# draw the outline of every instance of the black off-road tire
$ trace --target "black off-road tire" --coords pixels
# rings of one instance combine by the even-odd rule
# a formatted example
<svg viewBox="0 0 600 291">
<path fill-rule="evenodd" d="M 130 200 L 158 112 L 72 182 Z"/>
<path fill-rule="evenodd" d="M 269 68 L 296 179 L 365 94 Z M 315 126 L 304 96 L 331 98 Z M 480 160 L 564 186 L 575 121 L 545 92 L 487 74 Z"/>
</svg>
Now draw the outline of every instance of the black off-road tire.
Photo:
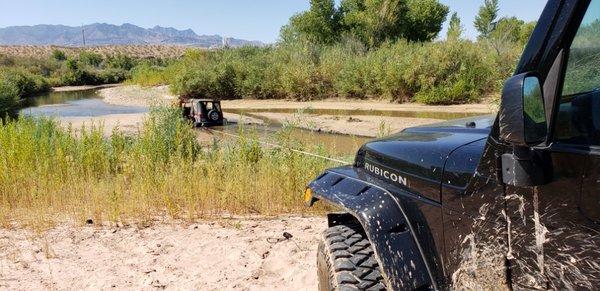
<svg viewBox="0 0 600 291">
<path fill-rule="evenodd" d="M 318 247 L 317 263 L 319 286 L 319 291 L 330 291 L 337 290 L 341 291 L 350 290 L 386 290 L 380 266 L 375 257 L 371 244 L 358 224 L 351 225 L 340 225 L 328 228 L 324 233 Z"/>
<path fill-rule="evenodd" d="M 211 110 L 207 115 L 209 120 L 213 122 L 215 122 L 219 121 L 220 117 L 219 113 L 217 111 L 213 110 Z"/>
</svg>

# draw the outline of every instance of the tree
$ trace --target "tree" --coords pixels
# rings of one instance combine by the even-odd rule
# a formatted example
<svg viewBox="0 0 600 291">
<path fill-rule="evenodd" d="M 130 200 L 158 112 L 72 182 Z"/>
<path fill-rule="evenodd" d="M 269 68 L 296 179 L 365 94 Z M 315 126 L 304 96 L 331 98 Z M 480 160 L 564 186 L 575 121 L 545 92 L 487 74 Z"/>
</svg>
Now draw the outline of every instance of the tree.
<svg viewBox="0 0 600 291">
<path fill-rule="evenodd" d="M 362 41 L 367 45 L 373 47 L 387 41 L 393 41 L 399 39 L 406 39 L 410 41 L 429 41 L 435 38 L 441 29 L 442 25 L 446 18 L 448 11 L 448 7 L 434 0 L 342 0 L 340 8 L 340 12 L 342 19 L 342 29 L 348 34 Z"/>
<path fill-rule="evenodd" d="M 312 43 L 325 44 L 330 44 L 335 42 L 339 39 L 338 31 L 339 21 L 338 12 L 335 6 L 334 0 L 311 0 L 310 8 L 308 11 L 292 16 L 290 23 L 282 28 L 281 35 L 282 41 L 287 42 L 297 40 L 304 40 Z"/>
<path fill-rule="evenodd" d="M 410 41 L 420 41 L 418 42 L 430 41 L 437 37 L 449 12 L 448 6 L 442 4 L 435 0 L 407 0 L 407 13 L 405 17 L 405 22 L 403 26 L 403 37 Z"/>
<path fill-rule="evenodd" d="M 336 9 L 334 0 L 311 0 L 311 8 L 307 11 L 292 17 L 289 24 L 284 27 L 281 32 L 281 39 L 285 42 L 300 40 L 306 40 L 313 43 L 324 44 L 329 44 L 339 41 L 342 36 L 359 40 L 369 47 L 375 47 L 386 41 L 394 41 L 398 39 L 405 39 L 409 41 L 430 41 L 437 36 L 448 13 L 448 7 L 442 4 L 437 0 L 342 0 L 339 9 Z"/>
<path fill-rule="evenodd" d="M 494 47 L 498 54 L 500 54 L 514 45 L 525 46 L 531 35 L 536 24 L 536 22 L 530 22 L 528 23 L 515 17 L 503 17 L 498 20 L 493 31 L 491 31 L 488 38 L 489 43 Z"/>
<path fill-rule="evenodd" d="M 493 30 L 489 32 L 489 38 L 495 40 L 505 42 L 510 42 L 515 43 L 520 41 L 520 35 L 521 27 L 525 25 L 525 22 L 515 17 L 503 17 L 498 20 Z"/>
<path fill-rule="evenodd" d="M 457 12 L 454 12 L 451 17 L 447 34 L 447 39 L 450 40 L 456 40 L 460 39 L 463 32 L 463 29 L 460 18 L 458 16 Z"/>
<path fill-rule="evenodd" d="M 373 47 L 389 39 L 396 39 L 402 36 L 402 22 L 406 13 L 406 6 L 404 1 L 398 0 L 342 0 L 340 8 L 340 12 L 342 16 L 342 26 L 345 34 L 349 34 L 354 38 L 358 39 L 368 46 Z"/>
<path fill-rule="evenodd" d="M 498 7 L 498 0 L 485 0 L 484 5 L 480 7 L 478 14 L 474 22 L 475 27 L 478 31 L 480 33 L 479 38 L 488 38 L 490 34 L 494 29 L 498 15 L 499 8 Z"/>
<path fill-rule="evenodd" d="M 520 30 L 519 43 L 524 46 L 526 45 L 530 38 L 537 24 L 537 21 L 532 21 L 534 22 L 529 22 L 522 25 Z"/>
</svg>

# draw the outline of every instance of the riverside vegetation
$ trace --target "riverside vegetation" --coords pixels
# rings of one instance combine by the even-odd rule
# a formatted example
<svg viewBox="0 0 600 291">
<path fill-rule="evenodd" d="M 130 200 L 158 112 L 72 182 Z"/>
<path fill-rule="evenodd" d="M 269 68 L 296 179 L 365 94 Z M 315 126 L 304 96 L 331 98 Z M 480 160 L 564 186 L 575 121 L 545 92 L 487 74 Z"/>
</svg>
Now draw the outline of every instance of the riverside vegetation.
<svg viewBox="0 0 600 291">
<path fill-rule="evenodd" d="M 109 137 L 104 137 L 101 126 L 93 126 L 76 130 L 62 128 L 53 120 L 22 118 L 0 125 L 0 184 L 0 225 L 9 226 L 15 223 L 27 227 L 43 227 L 69 219 L 82 222 L 90 218 L 95 220 L 125 223 L 144 223 L 164 215 L 176 218 L 189 219 L 222 214 L 257 214 L 302 213 L 308 210 L 303 207 L 302 194 L 306 183 L 332 164 L 324 160 L 295 153 L 287 148 L 299 149 L 328 155 L 322 147 L 302 144 L 290 138 L 285 129 L 278 133 L 279 142 L 286 148 L 268 149 L 260 146 L 251 130 L 240 128 L 240 137 L 230 142 L 203 148 L 198 144 L 190 124 L 182 119 L 179 110 L 171 108 L 153 108 L 139 135 L 127 136 L 117 130 Z"/>
</svg>

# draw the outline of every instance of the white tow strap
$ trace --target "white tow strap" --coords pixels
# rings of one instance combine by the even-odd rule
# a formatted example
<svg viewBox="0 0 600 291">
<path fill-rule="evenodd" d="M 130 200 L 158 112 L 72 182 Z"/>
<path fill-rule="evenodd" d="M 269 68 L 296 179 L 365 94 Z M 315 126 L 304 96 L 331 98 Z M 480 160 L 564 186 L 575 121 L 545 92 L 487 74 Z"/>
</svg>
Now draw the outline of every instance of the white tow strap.
<svg viewBox="0 0 600 291">
<path fill-rule="evenodd" d="M 342 164 L 351 164 L 351 162 L 346 161 L 332 158 L 330 157 L 322 156 L 317 154 L 299 150 L 282 146 L 277 144 L 270 143 L 256 139 L 252 139 L 255 141 L 263 145 L 275 148 L 279 148 L 289 150 L 296 153 L 302 154 L 308 156 L 319 158 L 330 161 Z M 218 130 L 210 129 L 206 129 L 211 132 L 216 132 L 224 135 L 233 137 L 238 138 L 241 136 Z"/>
</svg>

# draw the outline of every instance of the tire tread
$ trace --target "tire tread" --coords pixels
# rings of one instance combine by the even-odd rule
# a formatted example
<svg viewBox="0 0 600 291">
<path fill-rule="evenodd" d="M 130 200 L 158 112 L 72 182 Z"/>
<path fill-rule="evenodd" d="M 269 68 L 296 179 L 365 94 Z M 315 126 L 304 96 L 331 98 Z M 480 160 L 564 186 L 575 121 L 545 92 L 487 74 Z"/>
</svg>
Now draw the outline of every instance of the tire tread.
<svg viewBox="0 0 600 291">
<path fill-rule="evenodd" d="M 384 283 L 382 274 L 370 243 L 361 228 L 359 224 L 354 225 L 339 225 L 331 227 L 324 232 L 322 239 L 319 245 L 319 256 L 322 256 L 322 260 L 318 260 L 319 264 L 327 263 L 323 266 L 318 266 L 319 269 L 324 268 L 328 269 L 322 273 L 329 273 L 329 284 L 324 284 L 321 277 L 319 281 L 319 290 L 338 290 L 386 290 Z"/>
</svg>

